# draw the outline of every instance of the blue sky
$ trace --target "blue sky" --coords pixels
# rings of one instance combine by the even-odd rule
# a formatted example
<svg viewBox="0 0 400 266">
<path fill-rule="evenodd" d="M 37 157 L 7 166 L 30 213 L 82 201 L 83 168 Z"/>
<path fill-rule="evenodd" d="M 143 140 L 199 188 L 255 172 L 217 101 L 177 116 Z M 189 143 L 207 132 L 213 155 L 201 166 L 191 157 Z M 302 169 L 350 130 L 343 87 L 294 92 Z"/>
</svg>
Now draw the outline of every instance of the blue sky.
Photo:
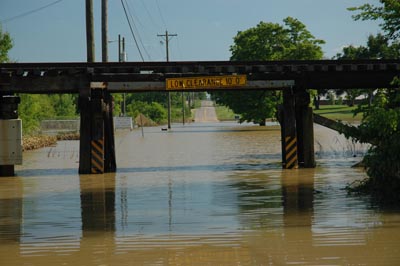
<svg viewBox="0 0 400 266">
<path fill-rule="evenodd" d="M 167 28 L 170 33 L 175 33 L 179 35 L 170 40 L 170 61 L 228 60 L 230 56 L 229 49 L 237 32 L 257 25 L 260 21 L 281 23 L 285 17 L 292 16 L 303 22 L 315 37 L 325 40 L 324 51 L 327 58 L 334 56 L 343 46 L 351 44 L 356 45 L 365 44 L 368 34 L 376 34 L 379 30 L 378 22 L 368 21 L 352 21 L 352 12 L 346 10 L 347 7 L 356 6 L 366 3 L 380 4 L 378 0 L 203 0 L 199 1 L 185 0 L 127 0 L 136 28 L 135 33 L 141 41 L 141 49 L 146 61 L 165 61 L 165 46 L 157 35 L 164 33 Z M 10 52 L 11 59 L 20 62 L 81 62 L 86 60 L 85 9 L 85 0 L 65 0 L 33 14 L 9 21 L 4 20 L 51 3 L 56 0 L 0 0 L 0 19 L 3 30 L 8 31 L 14 40 L 14 47 Z M 128 26 L 120 0 L 109 0 L 109 41 L 117 40 L 119 33 L 126 38 L 128 61 L 141 61 Z M 95 11 L 96 61 L 101 61 L 101 15 L 100 8 L 101 0 L 94 0 Z M 109 61 L 117 61 L 117 43 L 112 41 L 109 45 Z"/>
</svg>

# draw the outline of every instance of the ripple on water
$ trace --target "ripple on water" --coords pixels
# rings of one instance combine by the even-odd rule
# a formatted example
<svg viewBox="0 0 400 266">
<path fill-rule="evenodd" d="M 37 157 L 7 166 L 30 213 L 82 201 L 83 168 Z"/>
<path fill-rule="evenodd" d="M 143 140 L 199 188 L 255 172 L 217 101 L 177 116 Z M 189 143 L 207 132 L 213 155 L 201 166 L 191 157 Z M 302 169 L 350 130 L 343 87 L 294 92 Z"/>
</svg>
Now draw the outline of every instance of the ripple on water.
<svg viewBox="0 0 400 266">
<path fill-rule="evenodd" d="M 117 132 L 116 144 L 117 148 L 118 172 L 114 174 L 96 175 L 78 175 L 76 157 L 67 155 L 78 148 L 77 142 L 59 145 L 51 150 L 41 150 L 30 152 L 25 159 L 24 165 L 18 168 L 19 177 L 0 179 L 0 258 L 6 258 L 6 265 L 125 265 L 134 263 L 140 265 L 284 265 L 289 264 L 312 265 L 400 265 L 400 215 L 398 211 L 387 211 L 371 206 L 367 199 L 348 195 L 344 189 L 347 184 L 366 176 L 362 170 L 349 167 L 359 159 L 347 152 L 362 150 L 316 127 L 318 168 L 314 169 L 282 170 L 280 164 L 280 128 L 266 128 L 228 124 L 207 124 L 200 126 L 195 124 L 183 127 L 177 126 L 170 132 L 164 132 L 157 128 L 145 128 L 145 138 L 137 131 Z"/>
</svg>

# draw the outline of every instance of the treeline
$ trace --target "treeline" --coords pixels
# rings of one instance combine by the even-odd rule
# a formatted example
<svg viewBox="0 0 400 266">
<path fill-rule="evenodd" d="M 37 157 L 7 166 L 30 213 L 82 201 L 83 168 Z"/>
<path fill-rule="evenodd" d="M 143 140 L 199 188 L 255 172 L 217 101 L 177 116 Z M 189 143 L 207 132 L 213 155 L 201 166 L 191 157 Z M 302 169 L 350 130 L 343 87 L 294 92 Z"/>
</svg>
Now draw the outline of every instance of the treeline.
<svg viewBox="0 0 400 266">
<path fill-rule="evenodd" d="M 78 95 L 70 94 L 56 94 L 52 95 L 34 94 L 20 94 L 21 102 L 18 109 L 19 115 L 23 122 L 23 135 L 33 135 L 40 132 L 40 121 L 47 119 L 75 119 L 79 118 Z M 123 116 L 125 111 L 127 116 L 136 117 L 141 113 L 158 125 L 167 123 L 168 116 L 167 103 L 167 92 L 150 92 L 148 93 L 122 94 L 113 94 L 114 102 L 113 116 Z M 202 92 L 191 93 L 187 92 L 183 93 L 171 92 L 171 119 L 174 123 L 182 120 L 184 110 L 186 119 L 191 119 L 191 110 L 198 101 L 206 98 L 206 94 Z"/>
</svg>

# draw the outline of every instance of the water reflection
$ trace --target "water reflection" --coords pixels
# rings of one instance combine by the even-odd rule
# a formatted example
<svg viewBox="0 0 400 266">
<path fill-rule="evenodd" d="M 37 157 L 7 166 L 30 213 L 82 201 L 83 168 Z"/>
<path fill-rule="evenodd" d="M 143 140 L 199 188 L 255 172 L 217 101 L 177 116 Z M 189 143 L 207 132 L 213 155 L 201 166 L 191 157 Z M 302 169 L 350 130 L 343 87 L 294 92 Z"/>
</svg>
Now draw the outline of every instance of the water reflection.
<svg viewBox="0 0 400 266">
<path fill-rule="evenodd" d="M 274 227 L 284 227 L 311 226 L 313 214 L 314 190 L 314 179 L 315 169 L 302 170 L 289 171 L 285 170 L 280 171 L 276 170 L 268 173 L 248 174 L 243 174 L 232 176 L 234 182 L 231 186 L 236 189 L 237 199 L 237 204 L 239 208 L 241 221 L 243 228 L 252 229 L 262 229 Z"/>
<path fill-rule="evenodd" d="M 86 232 L 97 231 L 103 232 L 104 231 L 115 231 L 115 225 L 116 221 L 115 212 L 115 174 L 106 174 L 102 175 L 80 175 L 80 191 L 81 207 L 82 229 L 84 238 Z"/>
<path fill-rule="evenodd" d="M 23 218 L 23 193 L 22 180 L 19 178 L 2 178 L 0 186 L 0 241 L 14 241 L 19 242 L 22 231 L 21 227 Z"/>
<path fill-rule="evenodd" d="M 314 259 L 311 255 L 317 255 L 313 253 L 313 234 L 312 229 L 314 213 L 314 187 L 315 169 L 303 169 L 291 171 L 282 170 L 282 193 L 283 197 L 282 204 L 284 209 L 283 220 L 283 227 L 284 232 L 282 242 L 287 248 L 285 249 L 286 257 L 284 260 L 285 264 L 299 263 L 299 258 L 302 258 L 303 264 L 307 265 L 315 263 Z"/>
<path fill-rule="evenodd" d="M 283 198 L 282 203 L 284 210 L 284 223 L 285 227 L 302 227 L 306 226 L 311 228 L 313 213 L 314 191 L 314 183 L 315 169 L 302 169 L 291 171 L 283 170 L 281 179 L 282 181 L 282 194 Z"/>
</svg>

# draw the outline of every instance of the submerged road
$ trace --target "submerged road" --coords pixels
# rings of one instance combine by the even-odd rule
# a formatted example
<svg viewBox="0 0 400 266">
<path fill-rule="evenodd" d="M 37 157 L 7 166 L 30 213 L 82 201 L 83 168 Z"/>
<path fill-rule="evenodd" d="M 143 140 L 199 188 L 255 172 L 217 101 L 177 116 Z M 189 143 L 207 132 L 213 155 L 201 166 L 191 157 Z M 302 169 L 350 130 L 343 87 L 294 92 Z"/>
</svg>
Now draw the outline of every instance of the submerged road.
<svg viewBox="0 0 400 266">
<path fill-rule="evenodd" d="M 195 118 L 195 122 L 201 123 L 218 122 L 219 122 L 218 118 L 217 117 L 213 101 L 205 100 L 201 102 L 201 107 L 198 109 L 196 109 Z"/>
</svg>

